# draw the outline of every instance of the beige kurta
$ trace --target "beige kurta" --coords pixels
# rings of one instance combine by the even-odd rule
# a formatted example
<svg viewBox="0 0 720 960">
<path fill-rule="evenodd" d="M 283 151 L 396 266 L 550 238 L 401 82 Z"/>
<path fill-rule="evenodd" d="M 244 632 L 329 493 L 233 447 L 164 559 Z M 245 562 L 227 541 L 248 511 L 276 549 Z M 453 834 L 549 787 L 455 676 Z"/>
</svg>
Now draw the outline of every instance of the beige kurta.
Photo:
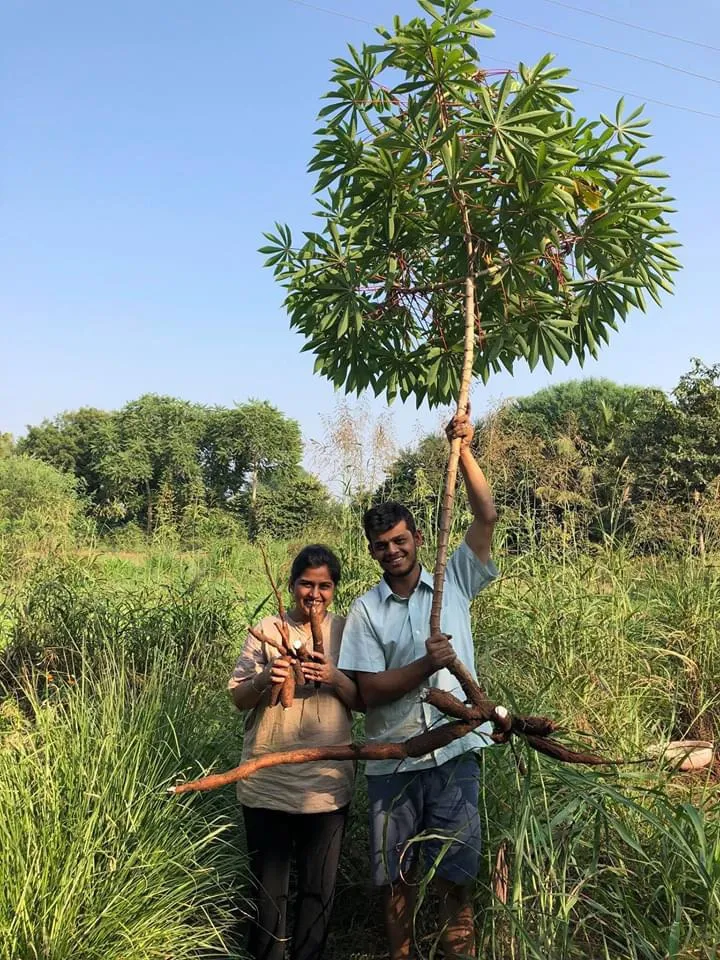
<svg viewBox="0 0 720 960">
<path fill-rule="evenodd" d="M 349 744 L 351 740 L 351 712 L 328 686 L 322 685 L 318 690 L 310 683 L 296 688 L 296 699 L 286 711 L 280 704 L 269 708 L 270 690 L 265 691 L 255 707 L 246 713 L 242 760 L 248 760 L 268 753 L 301 748 Z M 237 796 L 244 805 L 295 813 L 315 813 L 336 810 L 350 803 L 354 776 L 353 761 L 319 761 L 305 764 L 281 765 L 260 770 L 250 778 L 237 784 Z M 278 651 L 249 635 L 228 685 L 230 690 L 242 683 L 249 682 L 267 666 L 268 662 L 279 655 Z M 323 623 L 324 651 L 331 662 L 337 665 L 344 619 L 328 612 Z M 291 643 L 297 640 L 312 648 L 308 633 L 288 617 Z M 267 636 L 280 637 L 275 616 L 262 619 L 258 627 Z"/>
</svg>

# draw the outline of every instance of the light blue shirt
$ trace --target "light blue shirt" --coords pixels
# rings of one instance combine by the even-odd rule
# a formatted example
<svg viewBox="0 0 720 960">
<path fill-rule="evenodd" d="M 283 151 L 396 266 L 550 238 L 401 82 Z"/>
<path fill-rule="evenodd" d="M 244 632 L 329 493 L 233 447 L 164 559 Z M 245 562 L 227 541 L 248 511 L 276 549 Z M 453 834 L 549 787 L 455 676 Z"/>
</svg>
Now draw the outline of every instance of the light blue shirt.
<svg viewBox="0 0 720 960">
<path fill-rule="evenodd" d="M 410 597 L 398 597 L 384 579 L 353 603 L 346 621 L 338 666 L 344 671 L 379 672 L 408 665 L 426 654 L 425 642 L 428 637 L 433 591 L 433 576 L 423 569 L 418 583 Z M 471 599 L 498 576 L 494 562 L 482 563 L 464 541 L 450 558 L 446 570 L 441 617 L 441 631 L 452 636 L 451 642 L 459 658 L 476 677 L 469 607 Z M 366 732 L 369 742 L 401 742 L 446 722 L 448 718 L 422 700 L 423 690 L 430 686 L 454 693 L 462 702 L 464 695 L 456 679 L 446 668 L 431 675 L 425 685 L 389 704 L 367 708 Z M 479 749 L 492 743 L 482 734 L 492 732 L 491 724 L 486 724 L 464 737 L 435 752 L 420 758 L 409 758 L 403 761 L 368 761 L 366 771 L 369 776 L 436 767 L 463 753 Z"/>
</svg>

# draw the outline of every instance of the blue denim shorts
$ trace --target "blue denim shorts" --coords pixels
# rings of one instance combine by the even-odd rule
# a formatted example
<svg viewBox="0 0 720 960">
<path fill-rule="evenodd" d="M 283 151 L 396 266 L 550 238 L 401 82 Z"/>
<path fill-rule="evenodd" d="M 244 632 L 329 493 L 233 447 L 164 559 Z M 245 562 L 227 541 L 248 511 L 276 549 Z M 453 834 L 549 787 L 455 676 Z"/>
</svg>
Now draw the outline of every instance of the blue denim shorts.
<svg viewBox="0 0 720 960">
<path fill-rule="evenodd" d="M 436 867 L 436 875 L 456 884 L 470 884 L 478 875 L 481 850 L 481 827 L 478 809 L 479 779 L 475 754 L 464 754 L 437 767 L 418 771 L 367 777 L 370 815 L 370 831 L 373 884 L 380 886 L 391 884 L 408 875 L 410 868 L 422 858 L 425 869 Z"/>
</svg>

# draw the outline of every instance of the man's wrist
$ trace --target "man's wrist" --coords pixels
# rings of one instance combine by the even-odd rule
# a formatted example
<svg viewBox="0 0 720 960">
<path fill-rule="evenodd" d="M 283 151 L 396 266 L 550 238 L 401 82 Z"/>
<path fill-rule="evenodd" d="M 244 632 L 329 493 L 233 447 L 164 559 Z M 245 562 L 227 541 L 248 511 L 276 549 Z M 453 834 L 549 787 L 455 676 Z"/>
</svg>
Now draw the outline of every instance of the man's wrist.
<svg viewBox="0 0 720 960">
<path fill-rule="evenodd" d="M 430 677 L 440 669 L 434 665 L 431 658 L 429 654 L 425 654 L 421 659 L 424 674 L 426 679 Z"/>
</svg>

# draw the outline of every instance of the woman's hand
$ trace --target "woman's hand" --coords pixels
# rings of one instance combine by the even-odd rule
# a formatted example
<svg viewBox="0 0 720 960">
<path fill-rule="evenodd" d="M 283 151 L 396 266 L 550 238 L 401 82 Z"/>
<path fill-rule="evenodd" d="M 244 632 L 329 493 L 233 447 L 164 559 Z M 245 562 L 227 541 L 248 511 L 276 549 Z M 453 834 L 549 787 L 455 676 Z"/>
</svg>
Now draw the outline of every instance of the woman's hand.
<svg viewBox="0 0 720 960">
<path fill-rule="evenodd" d="M 337 685 L 339 670 L 327 659 L 326 655 L 316 652 L 309 653 L 311 659 L 302 662 L 301 666 L 306 682 L 319 682 L 334 687 Z"/>
<path fill-rule="evenodd" d="M 273 659 L 270 665 L 270 684 L 276 684 L 283 683 L 287 677 L 290 670 L 290 658 L 281 656 Z"/>
<path fill-rule="evenodd" d="M 360 710 L 364 712 L 365 706 L 359 696 L 355 681 L 340 670 L 328 660 L 325 654 L 317 652 L 309 653 L 311 659 L 301 662 L 301 666 L 306 682 L 318 682 L 332 688 L 335 694 L 343 704 L 351 710 Z"/>
</svg>

